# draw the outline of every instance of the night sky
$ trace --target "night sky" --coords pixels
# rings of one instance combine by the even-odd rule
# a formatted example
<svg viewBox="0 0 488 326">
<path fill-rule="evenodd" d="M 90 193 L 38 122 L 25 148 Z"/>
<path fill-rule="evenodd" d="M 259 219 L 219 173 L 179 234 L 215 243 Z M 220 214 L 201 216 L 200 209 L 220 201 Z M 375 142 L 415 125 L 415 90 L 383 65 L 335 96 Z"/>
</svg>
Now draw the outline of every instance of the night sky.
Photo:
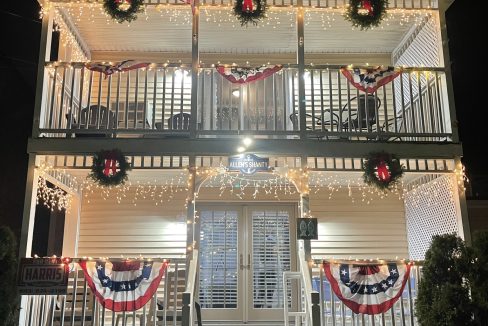
<svg viewBox="0 0 488 326">
<path fill-rule="evenodd" d="M 31 133 L 41 24 L 39 20 L 39 6 L 36 0 L 11 0 L 2 2 L 0 8 L 1 20 L 0 103 L 1 149 L 2 157 L 0 169 L 0 224 L 10 225 L 16 234 L 20 234 L 22 219 L 27 163 L 26 145 Z M 470 178 L 474 197 L 481 198 L 488 198 L 488 174 L 485 170 L 487 164 L 483 161 L 484 141 L 481 131 L 488 131 L 488 105 L 483 101 L 488 98 L 481 88 L 487 82 L 480 80 L 487 75 L 484 71 L 482 57 L 482 38 L 474 37 L 484 29 L 480 25 L 488 18 L 480 16 L 485 12 L 474 7 L 473 1 L 457 0 L 448 11 L 448 26 L 454 82 L 456 106 L 461 138 L 465 154 L 463 160 Z"/>
</svg>

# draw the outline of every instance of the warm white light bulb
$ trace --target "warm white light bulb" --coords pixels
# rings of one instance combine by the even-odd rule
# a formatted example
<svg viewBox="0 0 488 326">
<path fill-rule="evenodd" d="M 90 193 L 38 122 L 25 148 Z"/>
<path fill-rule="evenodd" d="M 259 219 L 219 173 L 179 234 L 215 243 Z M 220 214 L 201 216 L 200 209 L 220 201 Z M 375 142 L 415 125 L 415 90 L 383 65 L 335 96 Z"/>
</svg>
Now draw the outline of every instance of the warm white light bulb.
<svg viewBox="0 0 488 326">
<path fill-rule="evenodd" d="M 235 97 L 239 97 L 240 95 L 240 90 L 237 89 L 232 91 L 232 95 Z"/>
<path fill-rule="evenodd" d="M 251 138 L 247 137 L 243 139 L 243 144 L 246 146 L 250 146 L 252 144 L 253 140 Z"/>
<path fill-rule="evenodd" d="M 245 147 L 241 146 L 237 148 L 237 152 L 240 153 L 244 152 L 246 149 Z"/>
</svg>

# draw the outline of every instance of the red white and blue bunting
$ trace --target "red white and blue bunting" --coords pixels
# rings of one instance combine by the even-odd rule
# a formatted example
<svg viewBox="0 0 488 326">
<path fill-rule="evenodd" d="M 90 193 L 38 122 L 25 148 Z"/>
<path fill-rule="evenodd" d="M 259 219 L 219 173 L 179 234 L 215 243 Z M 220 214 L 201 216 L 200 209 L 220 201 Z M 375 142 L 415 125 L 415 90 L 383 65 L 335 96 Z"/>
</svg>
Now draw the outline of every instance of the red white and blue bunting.
<svg viewBox="0 0 488 326">
<path fill-rule="evenodd" d="M 114 73 L 127 71 L 140 68 L 147 68 L 149 65 L 149 63 L 141 62 L 133 60 L 126 60 L 114 63 L 98 62 L 89 62 L 85 64 L 85 67 L 90 70 L 99 72 L 103 73 L 106 77 Z"/>
<path fill-rule="evenodd" d="M 325 274 L 336 296 L 348 307 L 355 313 L 370 314 L 368 315 L 380 314 L 389 310 L 402 295 L 405 285 L 409 278 L 410 268 L 410 264 L 400 264 L 392 263 L 376 265 L 368 265 L 346 264 L 324 262 L 323 266 Z"/>
<path fill-rule="evenodd" d="M 154 295 L 168 266 L 168 262 L 144 261 L 115 261 L 111 262 L 107 260 L 82 260 L 79 264 L 83 270 L 85 277 L 90 288 L 95 295 L 99 303 L 104 307 L 115 312 L 128 311 L 134 311 L 143 307 Z"/>
<path fill-rule="evenodd" d="M 344 67 L 340 69 L 342 73 L 349 81 L 353 86 L 362 91 L 369 93 L 374 93 L 377 89 L 393 80 L 401 73 L 401 69 L 396 69 L 393 67 L 389 67 L 377 66 L 379 67 L 363 68 L 356 68 Z"/>
<path fill-rule="evenodd" d="M 221 65 L 216 67 L 217 71 L 225 78 L 232 83 L 244 84 L 247 83 L 267 78 L 282 69 L 282 65 L 274 65 L 264 66 L 253 68 L 238 67 L 230 66 L 225 66 Z"/>
</svg>

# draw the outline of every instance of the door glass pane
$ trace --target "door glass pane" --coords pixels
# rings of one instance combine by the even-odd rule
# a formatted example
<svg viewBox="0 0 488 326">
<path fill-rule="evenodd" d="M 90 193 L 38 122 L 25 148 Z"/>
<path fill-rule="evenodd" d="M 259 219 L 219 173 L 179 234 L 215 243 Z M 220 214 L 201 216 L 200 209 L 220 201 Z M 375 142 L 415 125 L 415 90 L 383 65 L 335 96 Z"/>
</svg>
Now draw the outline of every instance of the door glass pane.
<svg viewBox="0 0 488 326">
<path fill-rule="evenodd" d="M 252 249 L 253 257 L 252 261 L 253 273 L 253 308 L 283 308 L 283 294 L 282 279 L 283 271 L 290 271 L 290 235 L 289 216 L 288 211 L 272 210 L 252 211 Z"/>
<path fill-rule="evenodd" d="M 201 228 L 200 235 L 200 251 L 199 255 L 200 267 L 199 273 L 200 277 L 200 303 L 202 308 L 237 308 L 237 241 L 238 213 L 235 211 L 223 211 L 202 211 L 200 215 Z"/>
</svg>

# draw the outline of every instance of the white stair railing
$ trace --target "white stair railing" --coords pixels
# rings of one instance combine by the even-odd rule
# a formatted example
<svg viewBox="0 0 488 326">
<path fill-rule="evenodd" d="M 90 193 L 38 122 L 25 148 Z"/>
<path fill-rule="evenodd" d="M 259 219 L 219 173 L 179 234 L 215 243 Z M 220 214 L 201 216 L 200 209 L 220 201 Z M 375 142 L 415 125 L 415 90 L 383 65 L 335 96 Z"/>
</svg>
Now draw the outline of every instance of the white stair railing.
<svg viewBox="0 0 488 326">
<path fill-rule="evenodd" d="M 182 309 L 182 326 L 187 326 L 194 325 L 195 297 L 197 289 L 197 285 L 198 256 L 198 250 L 194 249 L 193 253 L 193 257 L 189 264 L 187 284 L 186 290 L 183 294 L 182 301 L 183 306 Z"/>
<path fill-rule="evenodd" d="M 320 302 L 319 292 L 313 291 L 312 286 L 311 271 L 308 262 L 305 257 L 305 252 L 303 247 L 301 245 L 298 253 L 299 259 L 299 272 L 285 272 L 283 275 L 283 286 L 285 299 L 284 302 L 284 325 L 289 326 L 290 317 L 295 317 L 295 325 L 304 324 L 308 326 L 320 326 L 320 316 L 321 318 L 319 301 Z M 287 287 L 290 280 L 299 280 L 300 284 L 300 290 L 302 301 L 302 310 L 293 312 L 289 311 L 287 296 Z"/>
</svg>

